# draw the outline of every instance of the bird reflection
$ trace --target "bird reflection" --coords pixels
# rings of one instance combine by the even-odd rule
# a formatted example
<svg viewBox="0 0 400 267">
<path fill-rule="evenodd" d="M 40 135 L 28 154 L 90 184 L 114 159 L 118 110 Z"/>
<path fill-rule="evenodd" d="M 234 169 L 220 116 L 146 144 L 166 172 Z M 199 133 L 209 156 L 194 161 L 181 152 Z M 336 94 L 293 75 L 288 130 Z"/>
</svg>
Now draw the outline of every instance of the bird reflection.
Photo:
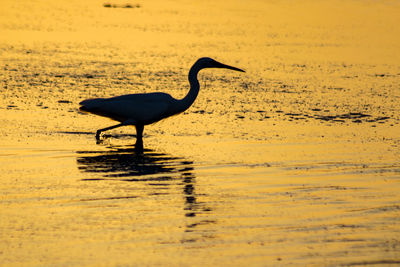
<svg viewBox="0 0 400 267">
<path fill-rule="evenodd" d="M 157 194 L 164 194 L 169 187 L 177 184 L 183 186 L 182 191 L 184 199 L 184 215 L 189 219 L 201 214 L 209 213 L 213 210 L 203 202 L 199 202 L 197 198 L 198 195 L 195 190 L 196 178 L 193 172 L 194 171 L 193 162 L 179 157 L 174 157 L 164 153 L 157 152 L 147 149 L 139 151 L 133 146 L 125 146 L 121 147 L 111 146 L 107 150 L 93 151 L 77 151 L 77 161 L 78 169 L 84 173 L 97 173 L 97 177 L 81 179 L 85 181 L 97 180 L 117 180 L 127 182 L 144 182 L 148 186 L 162 186 L 163 192 Z M 187 224 L 185 232 L 193 232 L 197 225 L 213 224 L 213 220 L 203 220 L 195 222 L 191 221 Z"/>
<path fill-rule="evenodd" d="M 112 178 L 124 181 L 138 181 L 161 180 L 169 180 L 173 179 L 173 176 L 187 170 L 193 170 L 192 166 L 193 162 L 184 160 L 180 158 L 169 156 L 166 154 L 155 152 L 151 150 L 139 151 L 133 146 L 131 147 L 109 147 L 109 150 L 105 151 L 77 151 L 78 156 L 77 161 L 78 167 L 82 172 L 93 173 L 98 173 L 102 177 L 96 178 L 88 178 L 83 180 L 103 180 Z M 158 176 L 161 174 L 166 174 L 166 176 Z"/>
</svg>

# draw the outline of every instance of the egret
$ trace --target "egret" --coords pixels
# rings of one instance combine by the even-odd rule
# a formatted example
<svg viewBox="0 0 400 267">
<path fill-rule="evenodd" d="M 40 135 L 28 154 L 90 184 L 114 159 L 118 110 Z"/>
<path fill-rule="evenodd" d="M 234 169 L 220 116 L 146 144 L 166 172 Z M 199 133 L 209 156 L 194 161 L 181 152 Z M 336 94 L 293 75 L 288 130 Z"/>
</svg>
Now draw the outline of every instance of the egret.
<svg viewBox="0 0 400 267">
<path fill-rule="evenodd" d="M 190 89 L 187 95 L 183 98 L 179 100 L 174 98 L 168 94 L 159 92 L 138 94 L 130 94 L 107 98 L 98 98 L 85 100 L 79 103 L 81 106 L 79 110 L 108 118 L 120 122 L 119 124 L 97 130 L 96 135 L 96 140 L 99 141 L 102 132 L 123 126 L 132 125 L 136 127 L 136 148 L 143 148 L 143 132 L 144 126 L 157 122 L 163 119 L 183 112 L 189 108 L 193 103 L 198 95 L 200 86 L 197 77 L 198 72 L 205 68 L 224 68 L 244 72 L 244 70 L 220 63 L 213 59 L 204 56 L 196 61 L 189 71 L 188 78 L 190 85 Z"/>
</svg>

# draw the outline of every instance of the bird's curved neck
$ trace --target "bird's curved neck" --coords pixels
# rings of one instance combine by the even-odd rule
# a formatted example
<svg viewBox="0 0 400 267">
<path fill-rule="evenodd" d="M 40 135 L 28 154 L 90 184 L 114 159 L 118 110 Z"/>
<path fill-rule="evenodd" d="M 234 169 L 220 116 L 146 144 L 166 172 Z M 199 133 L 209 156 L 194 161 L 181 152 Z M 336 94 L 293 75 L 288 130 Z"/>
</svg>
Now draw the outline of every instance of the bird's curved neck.
<svg viewBox="0 0 400 267">
<path fill-rule="evenodd" d="M 188 79 L 190 84 L 190 89 L 188 93 L 183 99 L 179 100 L 178 99 L 179 104 L 178 111 L 179 113 L 184 111 L 190 107 L 192 105 L 196 98 L 199 92 L 199 88 L 200 86 L 197 77 L 198 72 L 202 69 L 196 64 L 191 67 L 191 68 L 188 75 Z"/>
</svg>

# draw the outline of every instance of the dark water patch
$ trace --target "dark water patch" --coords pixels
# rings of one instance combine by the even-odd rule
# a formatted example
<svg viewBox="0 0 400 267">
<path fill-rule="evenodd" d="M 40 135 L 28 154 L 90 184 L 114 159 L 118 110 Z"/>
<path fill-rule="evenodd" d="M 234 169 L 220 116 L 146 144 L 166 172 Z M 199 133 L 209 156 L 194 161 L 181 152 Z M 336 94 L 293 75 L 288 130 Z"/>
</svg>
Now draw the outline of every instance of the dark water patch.
<svg viewBox="0 0 400 267">
<path fill-rule="evenodd" d="M 326 115 L 316 114 L 310 117 L 317 120 L 331 122 L 345 122 L 362 123 L 367 122 L 372 123 L 376 122 L 380 123 L 384 123 L 392 117 L 386 116 L 381 116 L 373 117 L 372 115 L 366 114 L 359 112 L 352 112 L 348 113 L 332 115 Z"/>
<path fill-rule="evenodd" d="M 63 104 L 71 104 L 72 102 L 73 101 L 65 100 L 59 100 L 56 102 Z"/>
<path fill-rule="evenodd" d="M 122 181 L 135 182 L 140 182 L 159 181 L 161 182 L 166 181 L 170 181 L 175 180 L 170 176 L 162 176 L 158 177 L 142 178 L 135 178 L 125 179 L 121 179 Z M 109 177 L 117 177 L 132 176 L 132 173 L 128 172 L 127 173 L 121 174 L 109 175 Z M 169 184 L 153 183 L 148 183 L 148 185 L 157 186 L 165 186 Z M 165 171 L 165 170 L 166 169 L 162 170 Z M 136 175 L 136 174 L 137 173 L 133 174 Z"/>
<path fill-rule="evenodd" d="M 153 193 L 147 194 L 150 196 L 155 196 L 164 195 L 168 195 L 168 193 L 155 192 Z"/>
<path fill-rule="evenodd" d="M 312 232 L 325 231 L 332 230 L 334 231 L 348 229 L 360 230 L 362 229 L 366 230 L 370 229 L 370 226 L 366 225 L 343 224 L 342 224 L 322 224 L 324 225 L 304 226 L 290 226 L 283 228 L 291 232 Z M 336 239 L 325 239 L 324 242 L 365 242 L 365 239 L 353 238 L 340 238 Z"/>
<path fill-rule="evenodd" d="M 383 73 L 379 74 L 376 74 L 373 76 L 378 77 L 388 77 L 395 76 L 395 75 Z"/>
<path fill-rule="evenodd" d="M 364 228 L 366 227 L 361 225 L 347 224 L 337 224 L 336 226 L 339 228 L 349 228 L 353 229 L 360 228 Z"/>
<path fill-rule="evenodd" d="M 368 122 L 382 122 L 382 121 L 390 119 L 390 117 L 386 116 L 382 116 L 384 117 L 379 117 L 369 120 L 366 121 Z"/>
<path fill-rule="evenodd" d="M 338 87 L 327 87 L 327 89 L 331 90 L 344 91 L 345 89 L 346 88 Z"/>
<path fill-rule="evenodd" d="M 330 243 L 340 243 L 357 242 L 364 242 L 367 240 L 363 239 L 359 239 L 347 238 L 342 238 L 338 239 L 327 239 L 323 240 L 323 242 Z"/>
<path fill-rule="evenodd" d="M 328 230 L 329 226 L 327 225 L 318 225 L 314 226 L 292 226 L 284 227 L 285 230 L 289 232 L 307 232 L 305 233 L 313 232 L 324 231 Z"/>
<path fill-rule="evenodd" d="M 333 186 L 305 186 L 293 188 L 293 190 L 296 190 L 308 192 L 325 190 L 329 191 L 346 190 L 357 190 L 361 188 L 352 188 L 341 186 L 337 186 L 331 185 Z"/>
<path fill-rule="evenodd" d="M 304 64 L 293 64 L 292 66 L 296 68 L 305 68 L 308 67 Z"/>
<path fill-rule="evenodd" d="M 83 77 L 89 79 L 91 79 L 95 77 L 94 75 L 90 74 L 84 74 Z"/>
<path fill-rule="evenodd" d="M 400 259 L 392 259 L 394 260 L 388 259 L 383 260 L 367 261 L 352 262 L 340 265 L 343 266 L 359 266 L 376 265 L 395 265 L 400 264 Z"/>
<path fill-rule="evenodd" d="M 274 93 L 279 93 L 294 94 L 299 94 L 298 92 L 287 89 L 284 89 L 280 90 L 274 90 Z"/>
<path fill-rule="evenodd" d="M 375 207 L 360 209 L 351 210 L 348 212 L 364 212 L 364 211 L 368 213 L 383 213 L 395 211 L 396 212 L 400 210 L 400 205 L 390 205 L 386 206 Z"/>
<path fill-rule="evenodd" d="M 149 76 L 154 76 L 163 78 L 170 77 L 178 77 L 182 74 L 175 71 L 158 71 L 156 72 L 149 72 Z"/>
<path fill-rule="evenodd" d="M 296 113 L 285 113 L 285 115 L 294 117 L 298 116 L 302 116 L 304 114 Z"/>
<path fill-rule="evenodd" d="M 339 119 L 359 119 L 367 117 L 371 117 L 371 115 L 360 113 L 345 113 L 347 114 L 331 115 L 316 115 L 315 118 L 317 119 L 329 121 L 333 121 Z"/>
<path fill-rule="evenodd" d="M 117 196 L 113 197 L 97 198 L 80 199 L 79 201 L 83 202 L 90 201 L 95 201 L 112 200 L 127 199 L 131 199 L 139 197 L 137 196 Z"/>
<path fill-rule="evenodd" d="M 305 120 L 306 118 L 307 117 L 302 114 L 298 113 L 286 113 L 283 115 L 289 116 L 289 121 L 298 120 Z"/>
<path fill-rule="evenodd" d="M 200 221 L 196 223 L 194 223 L 187 225 L 187 228 L 194 228 L 201 225 L 215 224 L 217 222 L 214 220 L 203 220 L 201 221 Z"/>
<path fill-rule="evenodd" d="M 381 174 L 392 173 L 396 174 L 400 172 L 400 166 L 397 164 L 388 164 L 386 165 L 374 164 L 352 163 L 340 162 L 337 163 L 333 162 L 329 162 L 325 163 L 317 163 L 309 165 L 310 164 L 287 166 L 280 166 L 283 170 L 296 172 L 296 175 L 302 175 L 311 176 L 316 175 L 321 176 L 330 175 L 328 176 L 341 175 L 369 174 Z M 364 188 L 349 188 L 355 190 L 362 189 Z"/>
<path fill-rule="evenodd" d="M 60 131 L 56 133 L 66 134 L 81 135 L 92 135 L 96 134 L 92 132 L 76 131 Z"/>
<path fill-rule="evenodd" d="M 327 122 L 344 123 L 348 122 L 357 123 L 366 123 L 364 122 L 373 123 L 384 123 L 392 117 L 386 116 L 379 116 L 373 117 L 372 115 L 366 114 L 359 112 L 353 112 L 341 114 L 333 114 L 335 115 L 329 114 L 326 115 L 322 114 L 313 114 L 301 113 L 285 112 L 281 110 L 276 110 L 275 113 L 282 114 L 288 117 L 290 121 L 297 120 L 314 119 L 323 122 Z M 329 110 L 322 110 L 318 108 L 313 108 L 312 111 L 323 112 L 329 112 Z"/>
<path fill-rule="evenodd" d="M 128 4 L 130 3 L 124 4 L 117 4 L 105 3 L 104 2 L 103 7 L 108 8 L 128 8 L 126 9 L 133 8 L 139 8 L 142 6 L 139 4 Z"/>
</svg>

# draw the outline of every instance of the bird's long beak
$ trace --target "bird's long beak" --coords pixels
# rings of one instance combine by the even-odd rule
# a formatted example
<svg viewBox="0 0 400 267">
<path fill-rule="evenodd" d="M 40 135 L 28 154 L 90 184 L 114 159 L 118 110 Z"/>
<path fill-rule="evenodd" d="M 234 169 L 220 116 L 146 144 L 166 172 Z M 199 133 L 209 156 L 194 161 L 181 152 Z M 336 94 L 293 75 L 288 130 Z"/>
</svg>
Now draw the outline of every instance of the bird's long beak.
<svg viewBox="0 0 400 267">
<path fill-rule="evenodd" d="M 242 72 L 246 72 L 244 70 L 231 66 L 223 64 L 219 62 L 216 62 L 215 67 L 218 68 L 224 68 L 233 70 Z"/>
</svg>

